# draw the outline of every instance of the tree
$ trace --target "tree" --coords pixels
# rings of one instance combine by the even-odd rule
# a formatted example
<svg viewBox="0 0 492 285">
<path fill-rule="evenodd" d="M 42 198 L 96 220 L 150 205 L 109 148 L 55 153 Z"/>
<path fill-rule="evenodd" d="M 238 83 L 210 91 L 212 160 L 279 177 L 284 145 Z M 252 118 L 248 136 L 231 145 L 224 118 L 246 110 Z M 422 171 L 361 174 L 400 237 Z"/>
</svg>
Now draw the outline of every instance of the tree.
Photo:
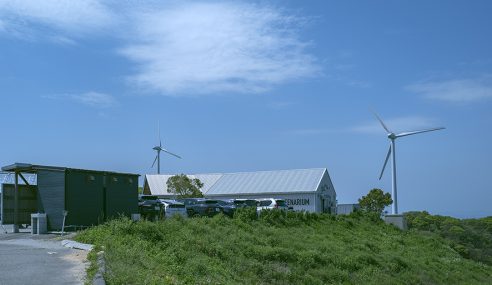
<svg viewBox="0 0 492 285">
<path fill-rule="evenodd" d="M 380 216 L 385 207 L 393 203 L 390 193 L 384 193 L 381 189 L 373 188 L 369 193 L 358 200 L 360 205 L 361 209 L 367 212 L 378 213 Z"/>
<path fill-rule="evenodd" d="M 195 178 L 196 179 L 191 179 L 184 174 L 181 174 L 170 177 L 167 182 L 168 192 L 175 194 L 181 198 L 194 198 L 203 197 L 203 193 L 199 190 L 203 187 L 203 183 L 199 179 Z"/>
</svg>

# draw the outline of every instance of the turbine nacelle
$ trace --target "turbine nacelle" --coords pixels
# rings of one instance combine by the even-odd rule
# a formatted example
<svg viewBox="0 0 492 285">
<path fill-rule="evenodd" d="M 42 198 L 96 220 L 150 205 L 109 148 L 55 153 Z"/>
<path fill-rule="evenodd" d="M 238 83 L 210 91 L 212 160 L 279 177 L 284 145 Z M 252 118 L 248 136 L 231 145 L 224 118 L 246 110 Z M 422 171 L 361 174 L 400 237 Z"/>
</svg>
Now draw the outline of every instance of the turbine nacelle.
<svg viewBox="0 0 492 285">
<path fill-rule="evenodd" d="M 397 138 L 397 135 L 394 133 L 388 133 L 387 136 L 389 139 L 393 140 Z"/>
<path fill-rule="evenodd" d="M 162 147 L 162 143 L 160 135 L 160 128 L 158 125 L 158 133 L 159 145 L 152 148 L 154 150 L 157 152 L 156 156 L 152 165 L 151 168 L 153 168 L 157 161 L 157 174 L 160 174 L 160 155 L 161 151 L 162 151 L 178 158 L 181 159 L 181 157 L 180 156 L 169 151 L 163 148 Z"/>
</svg>

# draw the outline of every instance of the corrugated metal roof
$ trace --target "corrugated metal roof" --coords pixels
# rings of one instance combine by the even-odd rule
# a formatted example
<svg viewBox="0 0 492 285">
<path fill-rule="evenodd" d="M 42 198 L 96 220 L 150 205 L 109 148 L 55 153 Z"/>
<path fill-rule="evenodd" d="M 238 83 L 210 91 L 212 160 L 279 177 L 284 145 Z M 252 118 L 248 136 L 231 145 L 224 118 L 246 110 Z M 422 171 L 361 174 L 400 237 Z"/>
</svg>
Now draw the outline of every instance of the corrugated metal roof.
<svg viewBox="0 0 492 285">
<path fill-rule="evenodd" d="M 317 168 L 315 169 L 307 169 L 287 170 L 265 171 L 218 174 L 204 174 L 186 175 L 191 178 L 198 178 L 204 185 L 202 192 L 207 195 L 251 194 L 264 193 L 283 193 L 306 192 L 313 192 L 317 191 L 320 181 L 327 170 L 324 168 Z M 167 192 L 167 180 L 174 175 L 146 175 L 145 178 L 153 195 L 173 195 Z"/>
<path fill-rule="evenodd" d="M 152 195 L 174 195 L 167 191 L 167 183 L 168 179 L 174 175 L 165 174 L 163 175 L 145 175 L 145 180 L 148 184 Z M 197 174 L 195 175 L 187 175 L 190 179 L 198 178 L 204 185 L 201 190 L 204 195 L 219 179 L 223 174 Z"/>
<path fill-rule="evenodd" d="M 207 193 L 207 195 L 251 194 L 266 193 L 283 193 L 306 192 L 315 192 L 326 170 L 324 167 L 317 169 L 303 169 L 291 170 L 269 171 L 249 172 L 224 174 L 213 186 Z"/>
</svg>

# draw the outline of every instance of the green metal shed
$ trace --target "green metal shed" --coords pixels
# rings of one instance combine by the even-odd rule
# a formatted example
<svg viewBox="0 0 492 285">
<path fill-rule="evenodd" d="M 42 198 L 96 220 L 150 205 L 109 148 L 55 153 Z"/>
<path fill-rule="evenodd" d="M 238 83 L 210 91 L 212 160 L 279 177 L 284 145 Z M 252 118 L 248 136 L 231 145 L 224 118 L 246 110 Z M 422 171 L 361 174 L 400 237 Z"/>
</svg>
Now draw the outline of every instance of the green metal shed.
<svg viewBox="0 0 492 285">
<path fill-rule="evenodd" d="M 128 216 L 138 212 L 138 174 L 122 173 L 79 169 L 63 167 L 57 167 L 18 163 L 2 167 L 2 171 L 12 172 L 18 177 L 24 180 L 22 173 L 37 173 L 37 212 L 47 213 L 48 225 L 49 230 L 62 230 L 64 211 L 66 215 L 65 226 L 79 227 L 97 225 L 107 220 L 121 215 Z M 14 220 L 10 222 L 15 225 L 19 223 L 14 214 Z M 17 214 L 21 210 L 17 208 Z"/>
</svg>

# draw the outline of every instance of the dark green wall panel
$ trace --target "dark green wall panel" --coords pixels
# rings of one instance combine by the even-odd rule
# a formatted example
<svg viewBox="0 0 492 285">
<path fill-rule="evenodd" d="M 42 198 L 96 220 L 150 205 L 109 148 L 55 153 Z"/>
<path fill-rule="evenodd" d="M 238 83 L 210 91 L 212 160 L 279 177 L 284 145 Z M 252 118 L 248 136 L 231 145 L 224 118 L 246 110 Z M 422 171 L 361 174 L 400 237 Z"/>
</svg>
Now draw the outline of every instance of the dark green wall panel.
<svg viewBox="0 0 492 285">
<path fill-rule="evenodd" d="M 66 224 L 67 225 L 85 226 L 96 225 L 104 221 L 104 177 L 103 173 L 98 173 L 86 171 L 67 169 L 66 172 L 66 196 L 65 200 L 68 213 Z"/>
<path fill-rule="evenodd" d="M 134 176 L 118 174 L 108 174 L 106 182 L 106 212 L 107 218 L 113 218 L 122 215 L 130 216 L 133 213 L 138 213 L 138 176 Z"/>
</svg>

